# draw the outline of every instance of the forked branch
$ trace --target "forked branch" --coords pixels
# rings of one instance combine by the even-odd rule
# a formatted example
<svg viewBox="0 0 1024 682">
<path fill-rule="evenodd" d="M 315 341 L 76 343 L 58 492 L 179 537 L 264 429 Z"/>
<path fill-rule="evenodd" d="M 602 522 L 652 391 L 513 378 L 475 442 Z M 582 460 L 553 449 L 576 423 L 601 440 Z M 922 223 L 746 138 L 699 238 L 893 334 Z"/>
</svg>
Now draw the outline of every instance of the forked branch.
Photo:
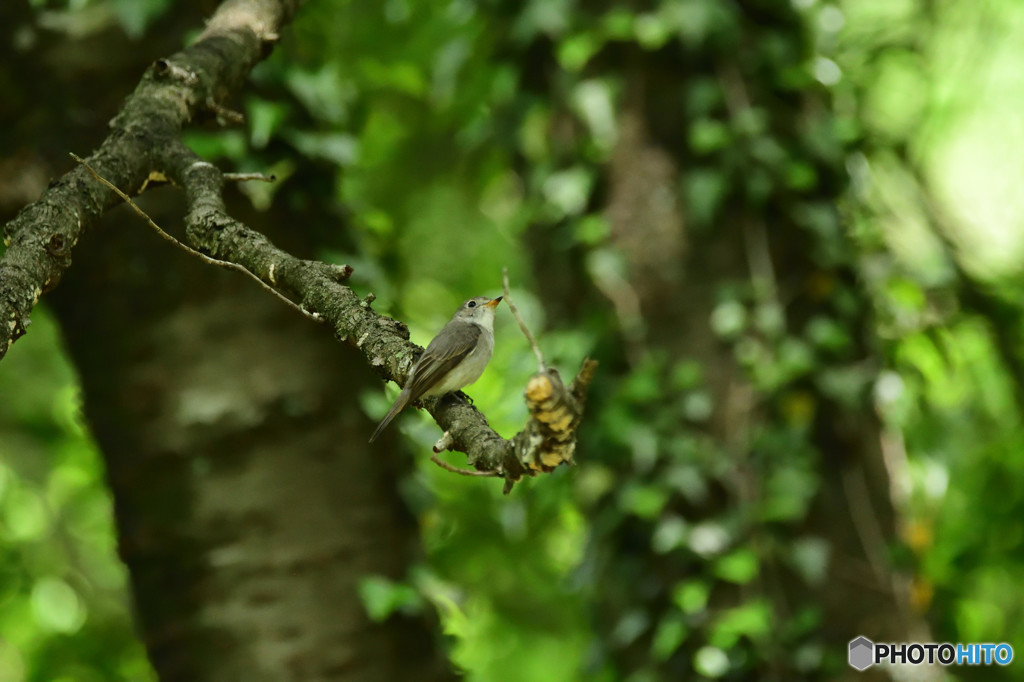
<svg viewBox="0 0 1024 682">
<path fill-rule="evenodd" d="M 252 66 L 263 57 L 294 9 L 298 0 L 225 0 L 192 47 L 154 63 L 112 123 L 113 132 L 87 160 L 74 157 L 80 163 L 2 230 L 8 248 L 0 263 L 0 358 L 26 328 L 31 310 L 42 293 L 57 285 L 64 270 L 71 265 L 71 250 L 89 227 L 119 201 L 125 201 L 163 238 L 212 265 L 237 270 L 259 282 L 263 288 L 309 318 L 329 325 L 339 339 L 358 349 L 382 378 L 403 383 L 420 348 L 409 342 L 407 326 L 372 310 L 372 294 L 362 299 L 344 283 L 351 273 L 351 267 L 295 258 L 228 214 L 221 194 L 225 181 L 272 180 L 260 174 L 226 174 L 197 156 L 178 139 L 183 126 L 203 110 L 227 121 L 229 111 L 221 102 L 243 84 Z M 515 481 L 571 461 L 585 393 L 596 363 L 587 360 L 568 390 L 555 371 L 546 367 L 537 342 L 509 302 L 538 359 L 539 372 L 530 380 L 525 395 L 531 418 L 525 428 L 511 439 L 502 439 L 474 406 L 451 400 L 429 401 L 424 405 L 445 433 L 444 447 L 465 452 L 474 474 L 502 476 L 508 492 Z M 152 181 L 170 181 L 186 191 L 186 246 L 161 229 L 130 199 Z M 440 466 L 466 473 L 438 460 Z"/>
</svg>

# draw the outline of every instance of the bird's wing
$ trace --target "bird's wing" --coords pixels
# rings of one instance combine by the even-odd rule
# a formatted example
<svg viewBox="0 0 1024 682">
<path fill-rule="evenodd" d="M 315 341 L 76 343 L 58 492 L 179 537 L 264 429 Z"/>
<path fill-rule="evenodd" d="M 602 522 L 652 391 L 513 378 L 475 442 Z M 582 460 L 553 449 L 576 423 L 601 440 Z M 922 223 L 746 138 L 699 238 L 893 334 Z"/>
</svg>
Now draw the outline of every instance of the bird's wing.
<svg viewBox="0 0 1024 682">
<path fill-rule="evenodd" d="M 461 362 L 476 348 L 482 329 L 476 323 L 447 324 L 432 341 L 414 367 L 410 380 L 405 389 L 409 391 L 409 403 L 417 400 Z"/>
</svg>

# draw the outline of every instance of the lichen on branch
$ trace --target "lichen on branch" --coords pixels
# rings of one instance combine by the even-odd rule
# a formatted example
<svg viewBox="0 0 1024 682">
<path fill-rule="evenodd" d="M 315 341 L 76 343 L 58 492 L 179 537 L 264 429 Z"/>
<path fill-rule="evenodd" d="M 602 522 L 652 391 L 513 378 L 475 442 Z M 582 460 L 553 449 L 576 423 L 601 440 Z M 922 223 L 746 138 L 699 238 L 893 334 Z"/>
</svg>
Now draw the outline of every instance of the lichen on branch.
<svg viewBox="0 0 1024 682">
<path fill-rule="evenodd" d="M 240 90 L 253 66 L 267 55 L 280 27 L 289 21 L 300 0 L 227 0 L 220 5 L 195 43 L 170 57 L 158 60 L 148 69 L 111 124 L 111 132 L 87 161 L 106 179 L 129 194 L 137 193 L 156 169 L 154 163 L 163 147 L 176 143 L 183 127 L 204 112 L 217 110 L 222 102 Z M 87 231 L 120 199 L 81 166 L 75 166 L 0 230 L 7 249 L 0 262 L 0 359 L 29 326 L 31 312 L 41 295 L 57 286 L 64 271 L 71 265 L 72 250 Z"/>
</svg>

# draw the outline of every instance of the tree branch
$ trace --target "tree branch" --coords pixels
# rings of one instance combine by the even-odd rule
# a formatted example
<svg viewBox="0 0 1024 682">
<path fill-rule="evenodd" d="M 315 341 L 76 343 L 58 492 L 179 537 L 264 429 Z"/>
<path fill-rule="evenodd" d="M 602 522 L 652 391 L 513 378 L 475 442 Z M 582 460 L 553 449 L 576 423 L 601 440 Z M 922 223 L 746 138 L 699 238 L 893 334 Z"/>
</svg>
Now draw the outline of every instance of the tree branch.
<svg viewBox="0 0 1024 682">
<path fill-rule="evenodd" d="M 280 27 L 290 20 L 299 0 L 227 0 L 220 5 L 195 44 L 168 58 L 159 60 L 150 67 L 111 124 L 112 131 L 87 162 L 113 184 L 131 194 L 137 193 L 152 173 L 156 150 L 175 142 L 183 126 L 204 111 L 213 110 L 242 86 L 253 66 L 268 53 Z M 71 251 L 85 232 L 110 208 L 118 203 L 118 197 L 78 165 L 48 188 L 40 199 L 25 208 L 1 230 L 7 249 L 0 263 L 0 359 L 30 324 L 30 314 L 41 294 L 57 286 L 64 271 L 71 265 Z"/>
<path fill-rule="evenodd" d="M 228 0 L 220 6 L 195 44 L 174 56 L 155 62 L 112 123 L 113 131 L 93 155 L 54 184 L 42 197 L 4 227 L 3 236 L 10 245 L 0 264 L 0 355 L 26 330 L 31 310 L 41 293 L 55 286 L 70 263 L 70 251 L 88 228 L 121 197 L 140 192 L 150 179 L 170 180 L 186 190 L 186 238 L 199 255 L 255 277 L 276 294 L 287 293 L 299 300 L 302 309 L 331 326 L 339 339 L 359 349 L 381 377 L 403 385 L 421 349 L 410 342 L 406 325 L 371 310 L 372 295 L 361 300 L 344 282 L 352 272 L 348 266 L 296 259 L 227 213 L 222 196 L 224 181 L 251 178 L 226 175 L 198 157 L 178 139 L 183 126 L 202 112 L 225 118 L 223 101 L 240 87 L 251 69 L 277 38 L 277 29 L 289 19 L 299 0 Z M 525 395 L 531 417 L 526 427 L 510 440 L 500 437 L 477 408 L 452 398 L 428 399 L 422 403 L 445 433 L 445 446 L 465 452 L 471 468 L 504 478 L 506 494 L 516 480 L 571 462 L 586 389 L 596 363 L 587 359 L 571 388 L 566 389 L 555 370 L 543 368 L 529 381 Z M 540 359 L 537 343 L 530 339 Z"/>
<path fill-rule="evenodd" d="M 262 288 L 304 316 L 316 322 L 324 322 L 321 318 L 303 309 L 285 296 L 240 265 L 230 262 L 212 258 L 180 242 L 164 230 L 126 194 L 100 175 L 83 159 L 71 152 L 71 157 L 86 168 L 91 175 L 113 191 L 162 238 L 178 248 L 198 258 L 208 264 L 240 272 L 252 279 Z M 235 180 L 239 178 L 227 176 L 245 175 L 249 174 L 224 174 L 225 179 Z M 257 174 L 250 174 L 260 179 L 267 177 Z"/>
<path fill-rule="evenodd" d="M 344 283 L 352 268 L 296 258 L 274 246 L 266 237 L 228 215 L 222 197 L 224 177 L 221 171 L 181 144 L 164 146 L 160 169 L 187 192 L 186 235 L 194 247 L 219 260 L 237 263 L 272 287 L 295 295 L 303 308 L 322 318 L 342 341 L 358 349 L 382 378 L 403 385 L 422 348 L 410 342 L 406 324 L 379 314 L 370 307 L 371 297 L 362 299 Z M 492 472 L 505 478 L 507 492 L 521 476 L 550 471 L 563 462 L 571 462 L 584 396 L 596 363 L 587 359 L 572 389 L 566 389 L 555 370 L 540 371 L 529 383 L 525 397 L 532 417 L 524 430 L 508 441 L 491 429 L 484 415 L 476 407 L 451 398 L 427 399 L 422 403 L 444 432 L 448 432 L 447 448 L 466 452 L 469 465 L 481 472 Z"/>
</svg>

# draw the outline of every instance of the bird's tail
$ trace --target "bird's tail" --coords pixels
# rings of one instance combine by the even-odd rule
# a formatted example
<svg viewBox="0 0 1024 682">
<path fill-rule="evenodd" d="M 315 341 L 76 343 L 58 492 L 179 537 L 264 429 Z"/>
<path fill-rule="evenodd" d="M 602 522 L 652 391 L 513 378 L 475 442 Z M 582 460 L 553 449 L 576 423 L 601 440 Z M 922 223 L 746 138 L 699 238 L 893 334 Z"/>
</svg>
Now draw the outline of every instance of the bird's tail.
<svg viewBox="0 0 1024 682">
<path fill-rule="evenodd" d="M 379 424 L 369 440 L 370 443 L 373 443 L 394 418 L 405 408 L 409 401 L 409 393 L 403 390 L 398 397 L 386 415 Z"/>
</svg>

